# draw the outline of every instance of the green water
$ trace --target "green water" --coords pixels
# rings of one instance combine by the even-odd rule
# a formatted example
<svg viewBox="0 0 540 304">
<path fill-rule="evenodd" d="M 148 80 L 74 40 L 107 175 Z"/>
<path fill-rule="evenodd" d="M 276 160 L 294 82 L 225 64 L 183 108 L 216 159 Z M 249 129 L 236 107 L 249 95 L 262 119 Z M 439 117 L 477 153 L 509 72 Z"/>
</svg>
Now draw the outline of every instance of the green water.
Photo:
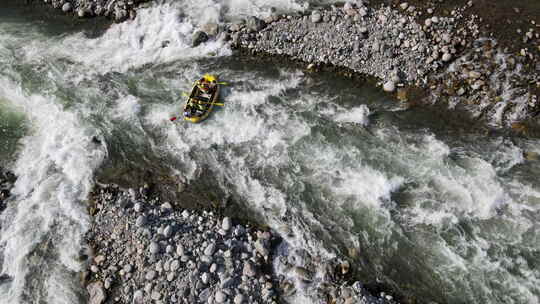
<svg viewBox="0 0 540 304">
<path fill-rule="evenodd" d="M 186 206 L 208 205 L 208 200 L 237 215 L 247 215 L 281 233 L 292 255 L 307 249 L 315 258 L 299 262 L 316 269 L 318 260 L 347 256 L 353 250 L 354 273 L 373 289 L 390 288 L 409 299 L 423 303 L 538 303 L 538 230 L 540 187 L 538 180 L 540 144 L 537 139 L 515 137 L 503 130 L 491 130 L 460 112 L 430 107 L 412 107 L 395 101 L 368 83 L 361 83 L 329 73 L 309 73 L 288 64 L 239 58 L 220 42 L 211 42 L 195 50 L 189 46 L 196 13 L 194 2 L 165 2 L 139 12 L 137 21 L 113 26 L 99 20 L 84 21 L 58 16 L 40 6 L 28 8 L 11 0 L 0 12 L 0 154 L 2 161 L 20 176 L 14 205 L 4 214 L 0 247 L 4 256 L 1 271 L 20 279 L 0 286 L 0 294 L 12 302 L 73 303 L 84 301 L 82 288 L 74 279 L 81 266 L 75 259 L 90 220 L 85 209 L 85 199 L 95 180 L 116 182 L 126 186 L 139 186 L 149 181 Z M 223 87 L 221 99 L 226 106 L 216 109 L 204 124 L 170 123 L 169 117 L 178 115 L 182 104 L 181 92 L 190 90 L 190 83 L 204 73 L 215 73 L 230 85 Z M 177 194 L 178 181 L 187 184 L 187 191 Z M 160 48 L 163 40 L 170 40 L 169 48 Z M 310 295 L 310 286 L 300 294 Z M 61 291 L 49 286 L 66 286 Z"/>
</svg>

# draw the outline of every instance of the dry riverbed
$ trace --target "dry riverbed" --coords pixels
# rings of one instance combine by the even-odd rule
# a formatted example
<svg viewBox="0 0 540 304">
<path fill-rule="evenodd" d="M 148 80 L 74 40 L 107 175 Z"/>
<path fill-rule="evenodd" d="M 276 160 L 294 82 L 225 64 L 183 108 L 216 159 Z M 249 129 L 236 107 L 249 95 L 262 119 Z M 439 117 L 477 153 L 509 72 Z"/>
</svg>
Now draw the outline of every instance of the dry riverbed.
<svg viewBox="0 0 540 304">
<path fill-rule="evenodd" d="M 113 185 L 97 186 L 91 198 L 90 211 L 93 217 L 92 227 L 87 233 L 89 264 L 85 276 L 90 304 L 114 303 L 282 303 L 297 292 L 297 286 L 286 278 L 275 274 L 272 267 L 277 264 L 285 267 L 288 263 L 288 255 L 277 253 L 276 248 L 282 245 L 282 240 L 275 232 L 219 215 L 211 211 L 183 209 L 178 202 L 164 202 L 157 197 L 151 197 L 147 187 L 125 190 Z M 343 277 L 351 270 L 348 261 L 336 261 L 332 264 L 312 264 L 312 267 L 325 267 L 326 276 L 322 280 L 313 276 L 321 270 L 289 265 L 289 271 L 307 284 L 317 284 L 317 297 L 312 298 L 313 303 L 393 303 L 390 296 L 373 297 L 359 282 L 347 283 Z"/>
</svg>

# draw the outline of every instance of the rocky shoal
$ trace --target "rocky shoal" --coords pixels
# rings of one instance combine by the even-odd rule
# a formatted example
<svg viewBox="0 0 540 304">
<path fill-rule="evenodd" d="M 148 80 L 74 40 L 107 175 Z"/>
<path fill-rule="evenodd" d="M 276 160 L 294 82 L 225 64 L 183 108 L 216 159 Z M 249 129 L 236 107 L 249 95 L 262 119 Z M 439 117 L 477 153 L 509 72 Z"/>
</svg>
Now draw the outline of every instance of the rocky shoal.
<svg viewBox="0 0 540 304">
<path fill-rule="evenodd" d="M 163 202 L 158 198 L 148 197 L 144 187 L 138 190 L 123 190 L 114 185 L 98 186 L 92 195 L 90 212 L 93 216 L 92 226 L 86 236 L 89 246 L 89 265 L 85 276 L 90 304 L 114 303 L 284 303 L 299 287 L 274 272 L 273 265 L 277 259 L 285 258 L 276 254 L 276 247 L 282 240 L 273 230 L 263 229 L 223 217 L 208 211 L 196 211 L 183 209 L 173 202 Z M 395 303 L 390 296 L 374 297 L 358 282 L 349 284 L 342 280 L 329 279 L 318 283 L 319 290 L 311 303 Z M 310 274 L 316 270 L 294 267 L 289 270 L 298 275 L 307 284 L 315 280 Z M 343 273 L 348 271 L 349 264 L 341 265 L 335 270 Z"/>
<path fill-rule="evenodd" d="M 501 126 L 511 126 L 520 131 L 525 130 L 521 122 L 540 114 L 538 97 L 540 90 L 540 34 L 538 20 L 527 20 L 528 27 L 516 30 L 515 39 L 520 41 L 520 49 L 508 49 L 508 40 L 501 46 L 491 37 L 492 33 L 480 31 L 482 19 L 473 13 L 474 0 L 441 12 L 435 2 L 427 2 L 420 8 L 406 2 L 395 2 L 393 6 L 384 5 L 380 6 L 370 5 L 368 0 L 352 0 L 341 6 L 332 6 L 284 15 L 274 14 L 263 20 L 253 16 L 227 24 L 206 23 L 193 35 L 193 47 L 215 38 L 230 40 L 232 47 L 246 50 L 255 54 L 268 54 L 287 57 L 305 63 L 308 71 L 314 71 L 325 65 L 340 67 L 362 75 L 375 77 L 384 91 L 394 94 L 399 101 L 416 103 L 420 100 L 428 104 L 444 104 L 451 108 L 462 108 L 470 112 L 475 119 L 483 119 L 490 124 Z M 135 17 L 138 5 L 149 0 L 42 0 L 60 10 L 81 17 L 106 16 L 118 22 Z M 423 93 L 417 94 L 417 87 Z"/>
<path fill-rule="evenodd" d="M 534 20 L 525 35 L 517 33 L 516 39 L 523 37 L 530 47 L 520 49 L 517 54 L 510 53 L 509 49 L 499 47 L 496 40 L 487 38 L 490 33 L 480 33 L 479 26 L 480 18 L 473 14 L 467 14 L 467 9 L 473 6 L 472 0 L 462 7 L 457 7 L 444 16 L 433 15 L 433 8 L 417 8 L 404 2 L 394 7 L 370 7 L 367 1 L 350 1 L 340 7 L 334 6 L 305 13 L 286 15 L 273 15 L 263 20 L 253 17 L 230 24 L 226 28 L 232 46 L 259 54 L 267 54 L 284 56 L 306 63 L 308 71 L 316 70 L 321 64 L 345 68 L 355 73 L 376 77 L 383 90 L 394 94 L 402 102 L 419 96 L 410 94 L 412 88 L 422 88 L 424 93 L 422 97 L 427 104 L 446 103 L 450 108 L 461 107 L 470 111 L 475 118 L 484 118 L 490 123 L 501 125 L 511 125 L 537 115 L 540 111 L 537 93 L 540 86 L 540 67 L 538 63 L 540 48 L 540 35 Z M 196 45 L 200 34 L 196 33 L 194 39 Z M 421 15 L 423 22 L 418 22 Z"/>
<path fill-rule="evenodd" d="M 136 15 L 136 9 L 139 4 L 149 0 L 33 0 L 36 1 L 42 1 L 56 9 L 58 9 L 65 13 L 74 15 L 80 18 L 84 18 L 98 16 L 103 16 L 108 17 L 117 22 L 121 22 L 130 19 L 134 19 Z"/>
</svg>

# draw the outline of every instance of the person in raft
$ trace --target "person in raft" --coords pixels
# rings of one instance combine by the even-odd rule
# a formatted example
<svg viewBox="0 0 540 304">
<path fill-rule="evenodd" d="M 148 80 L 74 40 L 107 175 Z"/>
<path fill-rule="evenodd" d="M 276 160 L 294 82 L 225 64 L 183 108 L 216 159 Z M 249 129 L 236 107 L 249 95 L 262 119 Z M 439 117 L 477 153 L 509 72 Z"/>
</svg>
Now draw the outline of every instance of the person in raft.
<svg viewBox="0 0 540 304">
<path fill-rule="evenodd" d="M 216 80 L 209 81 L 204 77 L 202 78 L 196 82 L 197 86 L 202 92 L 206 94 L 211 95 L 216 88 Z"/>
</svg>

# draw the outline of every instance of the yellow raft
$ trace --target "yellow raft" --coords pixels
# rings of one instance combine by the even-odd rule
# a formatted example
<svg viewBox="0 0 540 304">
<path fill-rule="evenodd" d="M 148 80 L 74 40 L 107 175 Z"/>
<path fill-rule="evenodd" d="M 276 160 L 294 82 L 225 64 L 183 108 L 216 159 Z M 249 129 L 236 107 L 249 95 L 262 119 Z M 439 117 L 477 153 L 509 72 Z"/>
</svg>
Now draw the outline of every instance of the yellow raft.
<svg viewBox="0 0 540 304">
<path fill-rule="evenodd" d="M 205 74 L 202 78 L 195 83 L 190 95 L 189 96 L 184 107 L 184 119 L 191 122 L 196 123 L 200 122 L 207 118 L 216 103 L 217 103 L 220 89 L 219 85 L 217 81 L 217 76 L 213 75 Z"/>
</svg>

